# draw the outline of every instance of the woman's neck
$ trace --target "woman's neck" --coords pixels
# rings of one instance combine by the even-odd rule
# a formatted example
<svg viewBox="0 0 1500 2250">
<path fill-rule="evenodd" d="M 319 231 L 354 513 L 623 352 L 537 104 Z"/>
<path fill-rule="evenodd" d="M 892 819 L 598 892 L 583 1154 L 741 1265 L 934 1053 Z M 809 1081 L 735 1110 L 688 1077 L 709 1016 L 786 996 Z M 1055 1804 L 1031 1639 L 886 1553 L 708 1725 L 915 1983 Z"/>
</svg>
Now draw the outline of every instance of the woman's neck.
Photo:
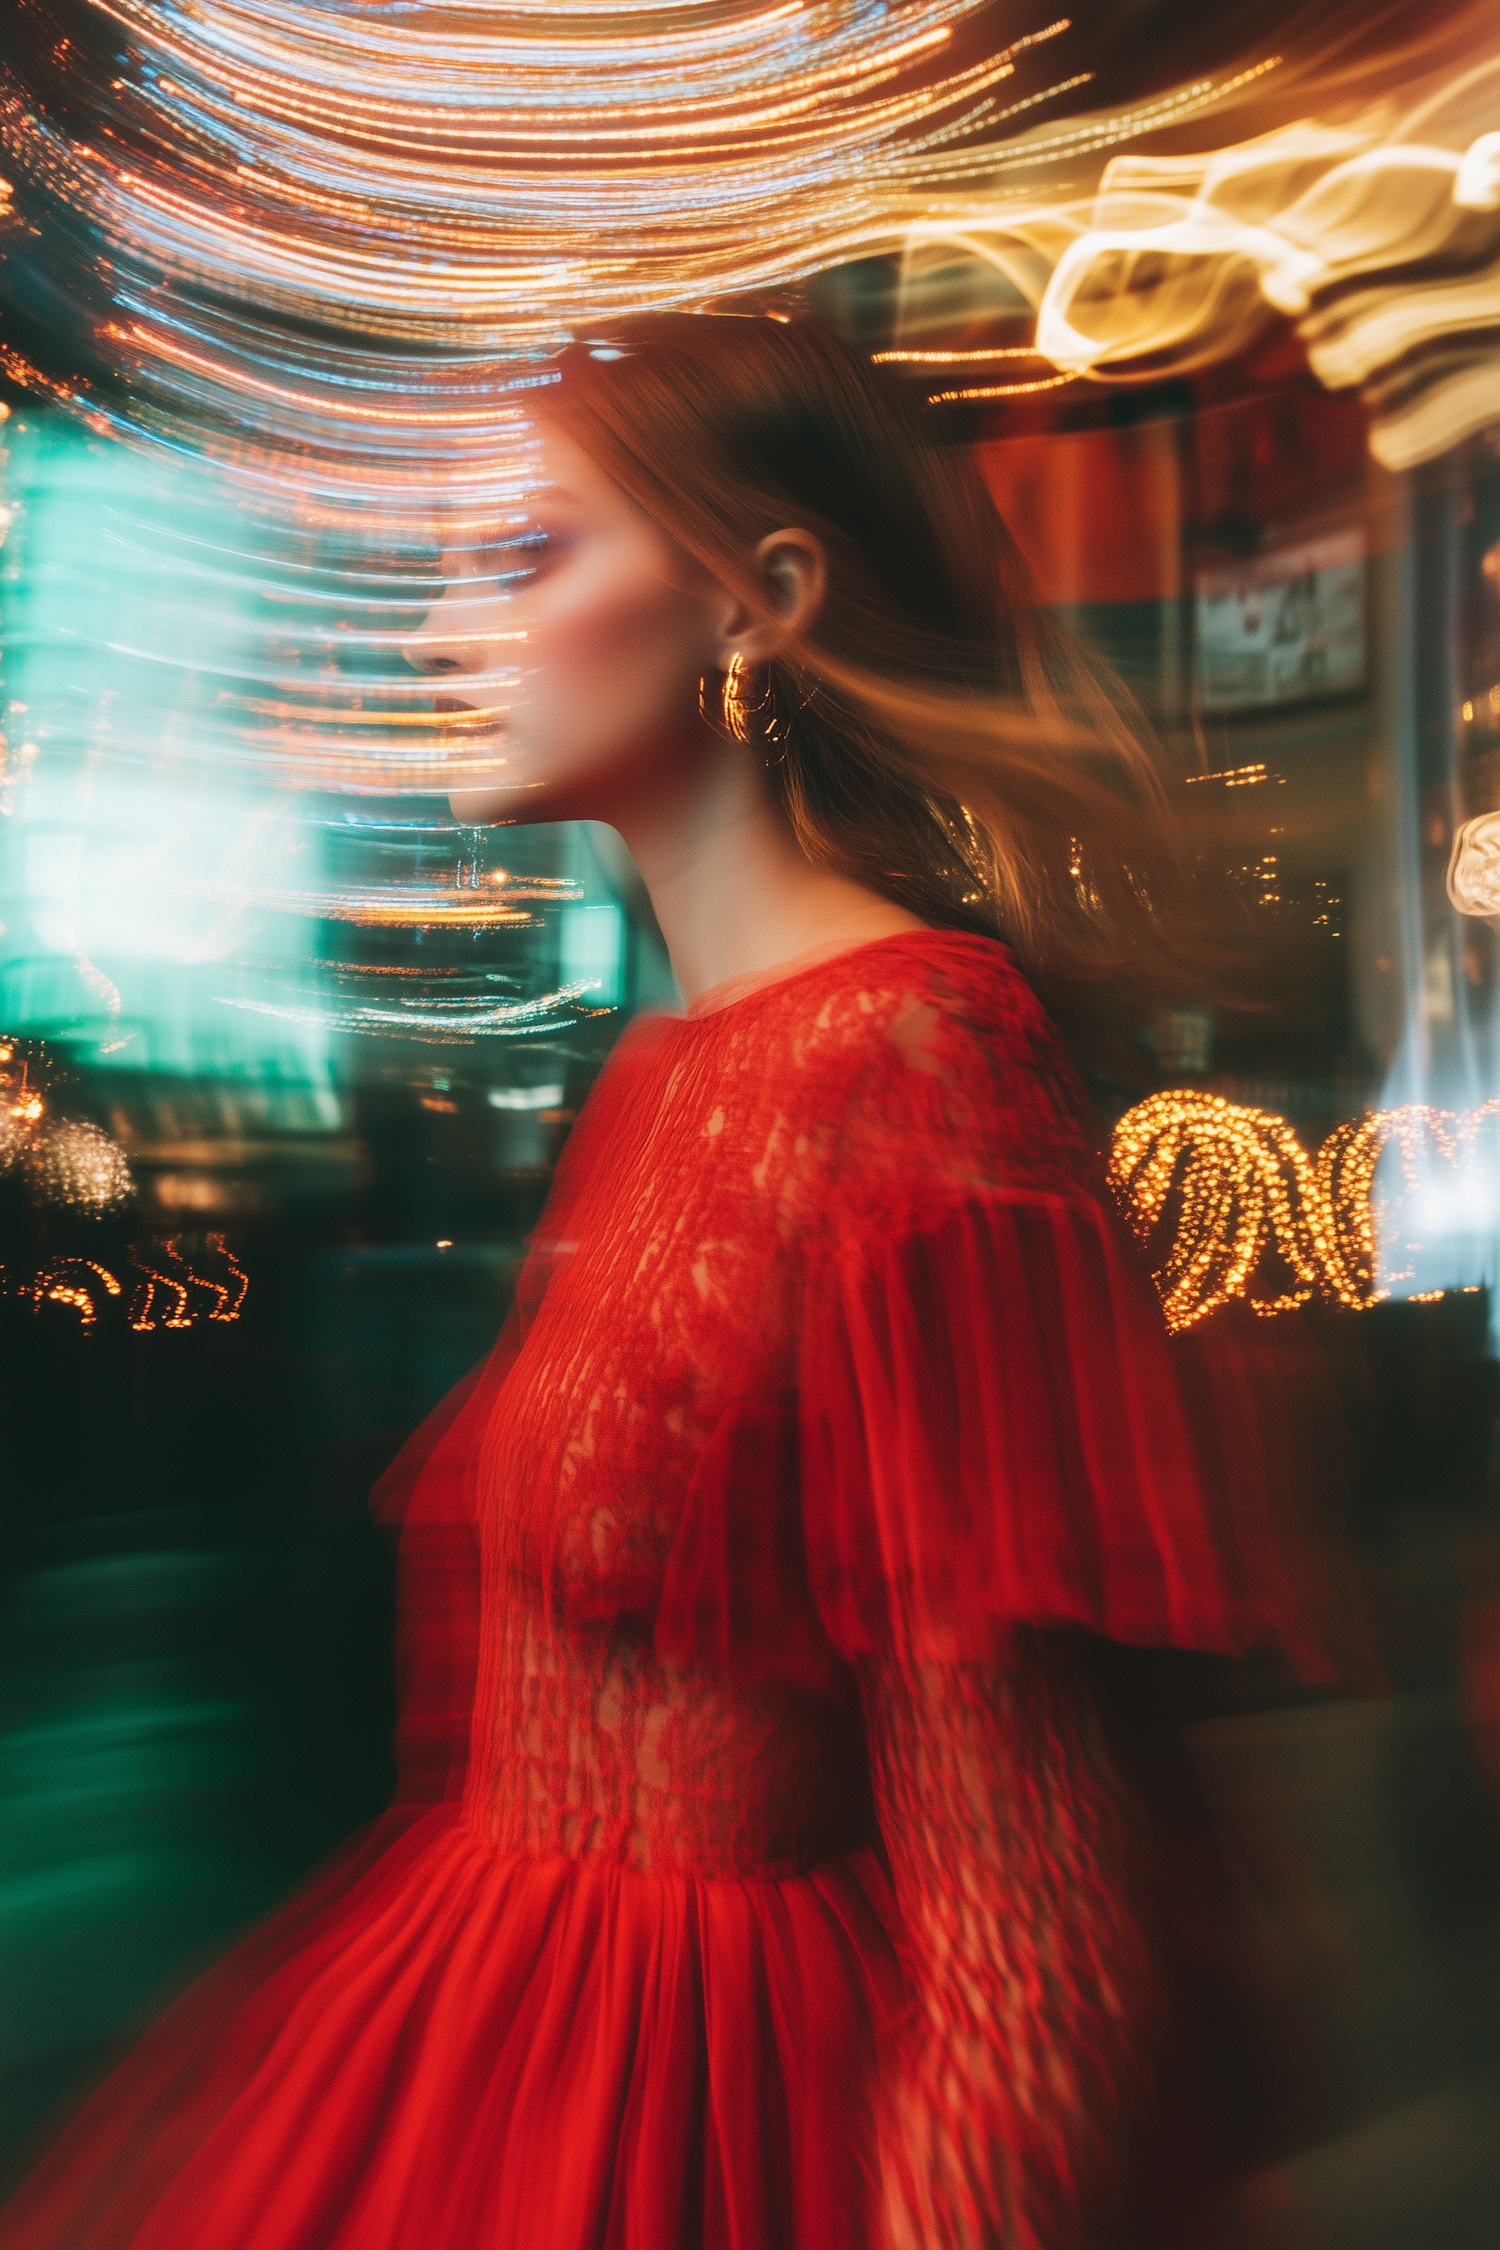
<svg viewBox="0 0 1500 2250">
<path fill-rule="evenodd" d="M 736 755 L 727 750 L 689 791 L 668 791 L 654 803 L 636 801 L 616 823 L 635 861 L 654 908 L 681 992 L 689 1002 L 717 984 L 777 967 L 821 946 L 852 945 L 924 926 L 918 917 L 855 881 L 809 861 L 767 789 L 757 754 Z"/>
</svg>

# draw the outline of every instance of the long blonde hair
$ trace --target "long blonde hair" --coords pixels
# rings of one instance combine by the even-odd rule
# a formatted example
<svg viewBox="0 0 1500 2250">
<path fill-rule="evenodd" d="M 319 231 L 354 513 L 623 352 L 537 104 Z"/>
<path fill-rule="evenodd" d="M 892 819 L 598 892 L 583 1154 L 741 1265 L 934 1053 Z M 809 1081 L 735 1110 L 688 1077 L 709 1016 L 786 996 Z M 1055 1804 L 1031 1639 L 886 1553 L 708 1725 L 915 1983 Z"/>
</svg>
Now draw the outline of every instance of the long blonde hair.
<svg viewBox="0 0 1500 2250">
<path fill-rule="evenodd" d="M 564 351 L 544 410 L 687 552 L 753 605 L 763 600 L 750 560 L 761 537 L 792 525 L 815 533 L 828 551 L 827 597 L 804 637 L 740 691 L 735 707 L 765 746 L 768 772 L 805 851 L 936 925 L 1003 935 L 1040 988 L 1067 1011 L 1080 992 L 1181 989 L 1192 953 L 1189 865 L 1130 699 L 1050 617 L 967 449 L 946 441 L 898 384 L 809 319 L 656 313 L 622 321 Z"/>
</svg>

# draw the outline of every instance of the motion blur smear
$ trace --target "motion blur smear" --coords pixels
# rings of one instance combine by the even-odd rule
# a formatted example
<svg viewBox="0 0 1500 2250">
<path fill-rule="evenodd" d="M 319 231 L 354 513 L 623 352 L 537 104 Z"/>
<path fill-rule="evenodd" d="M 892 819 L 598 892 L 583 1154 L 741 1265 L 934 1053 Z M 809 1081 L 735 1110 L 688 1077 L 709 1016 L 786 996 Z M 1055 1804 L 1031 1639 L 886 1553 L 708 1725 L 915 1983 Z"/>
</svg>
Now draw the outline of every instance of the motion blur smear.
<svg viewBox="0 0 1500 2250">
<path fill-rule="evenodd" d="M 1255 1007 L 1208 990 L 1148 1022 L 1118 1021 L 1092 1082 L 1124 1211 L 1147 1249 L 1201 1418 L 1251 1433 L 1254 1473 L 1350 1549 L 1358 1585 L 1329 1639 L 1364 1655 L 1318 1695 L 1259 1663 L 1186 1675 L 1170 1690 L 1259 1938 L 1219 1973 L 1230 2022 L 1281 2026 L 1242 2054 L 1264 2239 L 1373 2250 L 1488 2244 L 1500 2198 L 1491 2120 L 1500 2067 L 1500 43 L 1490 10 L 1206 14 L 1166 0 L 1035 22 L 972 0 L 742 8 L 312 7 L 299 0 L 23 0 L 0 93 L 6 400 L 0 479 L 0 1360 L 6 1512 L 0 1663 L 4 2134 L 10 2160 L 194 1969 L 390 1795 L 392 1565 L 365 1494 L 410 1429 L 491 1342 L 569 1124 L 629 1014 L 674 1001 L 669 970 L 631 869 L 603 830 L 456 825 L 445 792 L 459 765 L 503 779 L 504 649 L 478 715 L 442 711 L 402 655 L 456 548 L 502 584 L 517 566 L 534 474 L 529 407 L 555 344 L 639 305 L 811 307 L 895 371 L 978 459 L 1050 606 L 1110 658 L 1157 732 L 1164 776 L 1208 861 L 1231 873 L 1260 944 Z"/>
</svg>

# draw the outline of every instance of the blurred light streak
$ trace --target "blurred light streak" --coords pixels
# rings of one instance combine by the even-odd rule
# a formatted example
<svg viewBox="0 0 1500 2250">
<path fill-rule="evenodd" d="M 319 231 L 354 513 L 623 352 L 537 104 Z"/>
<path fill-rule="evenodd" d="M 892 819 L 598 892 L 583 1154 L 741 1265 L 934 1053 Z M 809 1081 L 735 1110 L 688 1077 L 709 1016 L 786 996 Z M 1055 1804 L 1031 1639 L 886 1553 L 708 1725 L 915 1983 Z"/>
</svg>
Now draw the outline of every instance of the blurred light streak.
<svg viewBox="0 0 1500 2250">
<path fill-rule="evenodd" d="M 1455 834 L 1447 877 L 1448 895 L 1457 912 L 1478 917 L 1500 917 L 1500 809 L 1476 816 L 1460 826 Z"/>
<path fill-rule="evenodd" d="M 514 439 L 518 410 L 505 384 L 582 323 L 651 304 L 684 305 L 789 282 L 894 234 L 924 196 L 990 159 L 999 121 L 992 93 L 1029 50 L 1069 29 L 1063 18 L 986 53 L 985 0 L 909 0 L 880 10 L 847 0 L 747 13 L 602 6 L 574 19 L 529 7 L 446 6 L 405 18 L 388 10 L 208 0 L 188 11 L 130 0 L 92 0 L 126 45 L 91 145 L 69 144 L 44 116 L 18 102 L 0 131 L 14 167 L 97 228 L 114 267 L 114 300 L 131 316 L 102 324 L 101 342 L 116 365 L 145 377 L 158 404 L 139 421 L 212 405 L 262 441 L 309 434 L 302 422 L 356 421 L 409 456 L 413 437 L 478 438 L 435 464 L 441 483 Z M 379 354 L 314 350 L 285 326 L 285 314 L 367 339 L 440 348 L 446 357 L 423 368 L 396 352 L 384 383 Z M 403 506 L 401 493 L 371 489 L 372 460 L 321 463 L 348 503 Z"/>
<path fill-rule="evenodd" d="M 30 408 L 11 426 L 6 478 L 19 528 L 7 558 L 5 665 L 12 727 L 35 728 L 41 740 L 9 758 L 0 841 L 0 1022 L 122 1067 L 267 1079 L 283 1107 L 309 1087 L 331 1096 L 329 1036 L 312 1014 L 301 1023 L 218 1009 L 201 972 L 239 970 L 239 998 L 317 968 L 319 921 L 478 933 L 541 930 L 582 887 L 573 874 L 486 866 L 487 840 L 429 804 L 402 810 L 402 788 L 433 791 L 431 741 L 465 720 L 409 707 L 431 693 L 407 668 L 393 614 L 414 623 L 433 594 L 431 547 L 393 558 L 341 542 L 330 558 L 321 534 L 249 525 L 207 463 L 192 471 L 96 440 Z M 319 710 L 318 685 L 353 683 L 357 712 Z M 525 972 L 547 988 L 546 945 L 525 955 Z M 368 743 L 352 755 L 328 744 L 330 733 Z"/>
<path fill-rule="evenodd" d="M 934 405 L 971 401 L 979 401 L 1026 395 L 1055 389 L 1075 381 L 1075 375 L 1069 372 L 1028 382 L 1006 385 L 971 386 L 930 394 L 928 403 Z"/>
<path fill-rule="evenodd" d="M 600 978 L 589 978 L 565 985 L 531 1000 L 497 1002 L 475 997 L 442 1002 L 426 998 L 398 999 L 390 1006 L 247 999 L 217 994 L 222 1005 L 274 1017 L 283 1021 L 358 1033 L 400 1031 L 417 1038 L 439 1035 L 445 1039 L 520 1036 L 568 1028 L 585 993 L 600 990 Z"/>
<path fill-rule="evenodd" d="M 875 364 L 907 364 L 927 366 L 952 365 L 968 366 L 1001 360 L 1032 359 L 1041 356 L 1034 345 L 1021 347 L 977 348 L 970 350 L 893 350 L 878 352 L 870 356 Z"/>
<path fill-rule="evenodd" d="M 909 0 L 877 10 L 851 0 L 741 12 L 605 6 L 571 17 L 525 5 L 328 11 L 299 0 L 162 9 L 151 0 L 91 0 L 123 44 L 91 144 L 74 143 L 21 98 L 0 125 L 25 198 L 44 196 L 97 230 L 116 314 L 96 331 L 105 362 L 128 380 L 130 427 L 208 445 L 260 506 L 293 505 L 360 530 L 458 511 L 491 536 L 520 524 L 528 473 L 523 416 L 538 357 L 584 325 L 649 305 L 702 305 L 787 284 L 896 241 L 905 226 L 1004 163 L 1008 120 L 1087 81 L 1085 70 L 998 108 L 992 90 L 1070 23 L 1045 22 L 994 53 L 987 0 Z M 1028 163 L 1112 144 L 1226 99 L 1275 64 L 1262 61 L 1027 145 Z M 99 393 L 88 410 L 123 428 L 118 397 Z"/>
<path fill-rule="evenodd" d="M 1493 598 L 1480 557 L 1466 552 L 1462 500 L 1425 504 L 1413 479 L 1399 488 L 1400 540 L 1389 578 L 1389 719 L 1383 782 L 1388 820 L 1395 965 L 1404 1008 L 1399 1037 L 1380 1092 L 1380 1106 L 1410 1115 L 1488 1114 L 1500 1094 L 1500 992 L 1468 980 L 1463 909 L 1426 854 L 1433 840 L 1427 809 L 1439 789 L 1444 810 L 1436 840 L 1455 830 L 1447 874 L 1465 881 L 1464 820 L 1469 791 L 1462 778 L 1458 706 L 1473 655 L 1464 580 L 1479 561 L 1476 590 L 1486 608 Z M 1451 1145 L 1446 1131 L 1409 1134 L 1384 1152 L 1376 1201 L 1381 1279 L 1395 1296 L 1471 1284 L 1491 1287 L 1491 1348 L 1500 1348 L 1500 1151 L 1463 1140 Z"/>
<path fill-rule="evenodd" d="M 1174 1212 L 1167 1256 L 1154 1273 L 1168 1325 L 1175 1330 L 1194 1324 L 1232 1297 L 1244 1297 L 1256 1312 L 1272 1316 L 1306 1302 L 1325 1280 L 1344 1302 L 1363 1301 L 1346 1268 L 1332 1214 L 1319 1192 L 1313 1166 L 1291 1126 L 1279 1116 L 1199 1091 L 1184 1090 L 1151 1096 L 1120 1119 L 1112 1139 L 1109 1179 L 1139 1237 L 1149 1242 L 1170 1210 Z M 1293 1286 L 1268 1297 L 1255 1293 L 1255 1276 L 1270 1252 L 1289 1268 Z"/>
<path fill-rule="evenodd" d="M 231 1322 L 238 1318 L 248 1292 L 249 1282 L 247 1275 L 230 1250 L 223 1233 L 209 1232 L 208 1245 L 222 1261 L 229 1276 L 228 1281 L 221 1282 L 211 1274 L 205 1274 L 194 1269 L 194 1279 L 198 1286 L 212 1288 L 218 1300 L 208 1316 L 214 1322 Z"/>
<path fill-rule="evenodd" d="M 225 903 L 266 911 L 383 926 L 422 927 L 453 925 L 478 928 L 530 924 L 536 918 L 514 900 L 528 900 L 551 904 L 579 896 L 579 886 L 567 878 L 538 879 L 485 893 L 476 879 L 472 885 L 424 886 L 409 884 L 362 888 L 351 886 L 314 891 L 296 891 L 265 888 L 218 892 Z"/>
<path fill-rule="evenodd" d="M 934 261 L 968 257 L 978 273 L 998 271 L 1035 313 L 1034 347 L 1061 372 L 1119 384 L 1152 381 L 1232 355 L 1250 341 L 1273 311 L 1296 318 L 1315 373 L 1331 389 L 1362 386 L 1372 410 L 1371 451 L 1387 469 L 1415 466 L 1500 419 L 1500 136 L 1491 129 L 1500 99 L 1500 35 L 1492 12 L 1473 11 L 1450 43 L 1467 61 L 1407 84 L 1396 71 L 1350 114 L 1307 118 L 1202 154 L 1120 154 L 1105 165 L 1096 192 L 1073 202 L 1016 198 L 1003 177 L 1054 155 L 1058 137 L 1025 135 L 1005 157 L 990 200 L 977 196 L 965 214 L 935 208 L 908 231 L 902 283 L 910 321 L 920 319 L 920 279 Z"/>
</svg>

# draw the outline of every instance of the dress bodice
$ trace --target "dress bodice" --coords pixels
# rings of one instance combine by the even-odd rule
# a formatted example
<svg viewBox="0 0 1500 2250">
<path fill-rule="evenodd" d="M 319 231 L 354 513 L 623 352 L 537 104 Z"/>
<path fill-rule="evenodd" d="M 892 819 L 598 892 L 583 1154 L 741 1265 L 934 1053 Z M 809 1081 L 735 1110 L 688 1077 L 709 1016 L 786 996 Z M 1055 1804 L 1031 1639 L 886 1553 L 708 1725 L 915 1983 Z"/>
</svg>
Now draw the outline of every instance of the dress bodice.
<svg viewBox="0 0 1500 2250">
<path fill-rule="evenodd" d="M 1030 994 L 993 944 L 930 934 L 858 949 L 695 1018 L 647 1020 L 625 1036 L 575 1133 L 524 1274 L 509 1367 L 488 1419 L 476 1483 L 485 1603 L 470 1804 L 497 1846 L 708 1874 L 786 1873 L 853 1847 L 872 1827 L 852 1672 L 818 1617 L 802 1549 L 800 1415 L 809 1306 L 826 1286 L 837 1249 L 874 1228 L 899 1228 L 914 1202 L 1000 1187 L 1082 1194 L 1085 1146 L 1075 1085 Z M 703 1550 L 722 1534 L 728 1499 L 739 1617 L 702 1615 Z"/>
</svg>

